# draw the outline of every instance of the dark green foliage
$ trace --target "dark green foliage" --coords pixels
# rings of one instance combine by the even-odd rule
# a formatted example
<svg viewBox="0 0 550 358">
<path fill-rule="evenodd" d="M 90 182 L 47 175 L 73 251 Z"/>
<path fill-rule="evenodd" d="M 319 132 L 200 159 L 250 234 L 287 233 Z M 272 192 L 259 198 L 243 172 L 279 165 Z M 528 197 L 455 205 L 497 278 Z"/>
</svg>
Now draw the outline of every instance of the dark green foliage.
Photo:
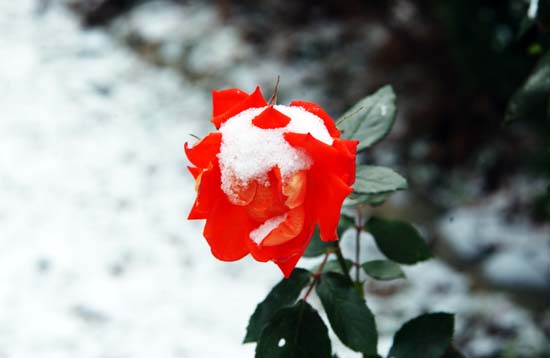
<svg viewBox="0 0 550 358">
<path fill-rule="evenodd" d="M 391 169 L 386 167 L 367 165 L 358 165 L 356 172 L 356 180 L 353 186 L 354 191 L 347 200 L 346 205 L 368 204 L 373 205 L 377 205 L 383 203 L 394 191 L 403 190 L 407 188 L 407 181 L 400 175 Z"/>
<path fill-rule="evenodd" d="M 342 274 L 346 273 L 342 272 L 342 268 L 339 261 L 335 259 L 327 261 L 324 267 L 322 272 L 334 272 Z M 353 262 L 348 259 L 344 259 L 348 272 L 353 266 Z"/>
<path fill-rule="evenodd" d="M 366 274 L 376 279 L 381 280 L 391 280 L 401 278 L 405 278 L 405 275 L 400 266 L 396 263 L 389 260 L 373 260 L 364 263 L 361 265 Z"/>
<path fill-rule="evenodd" d="M 345 276 L 332 272 L 322 274 L 317 289 L 317 293 L 321 301 L 333 330 L 342 342 L 347 346 L 355 351 L 369 355 L 373 355 L 377 354 L 377 341 L 378 337 L 374 317 L 363 299 Z"/>
<path fill-rule="evenodd" d="M 454 315 L 447 313 L 430 313 L 419 316 L 405 323 L 395 335 L 393 344 L 390 350 L 389 357 L 394 358 L 444 358 L 446 353 L 449 349 L 454 331 Z"/>
<path fill-rule="evenodd" d="M 250 318 L 244 343 L 253 342 L 257 341 L 261 333 L 263 328 L 266 324 L 275 314 L 279 310 L 284 307 L 294 304 L 303 288 L 311 282 L 311 273 L 304 269 L 296 268 L 288 279 L 283 279 L 276 285 L 262 302 L 258 305 Z"/>
<path fill-rule="evenodd" d="M 513 42 L 515 36 L 519 31 L 522 20 L 525 16 L 527 6 L 516 6 L 520 2 L 516 0 L 489 1 L 469 0 L 449 0 L 436 3 L 436 12 L 446 32 L 446 38 L 453 64 L 459 74 L 465 94 L 472 93 L 489 93 L 497 100 L 505 100 L 511 95 L 524 79 L 534 60 L 525 56 L 525 50 Z"/>
<path fill-rule="evenodd" d="M 353 186 L 354 192 L 362 194 L 376 194 L 392 192 L 407 189 L 407 180 L 389 168 L 379 166 L 365 165 L 358 165 L 356 172 L 356 180 Z"/>
<path fill-rule="evenodd" d="M 534 116 L 542 119 L 547 109 L 550 105 L 550 52 L 547 52 L 541 59 L 522 87 L 518 90 L 509 103 L 508 109 L 506 115 L 506 121 L 522 118 L 527 119 Z M 550 118 L 550 113 L 545 117 Z"/>
<path fill-rule="evenodd" d="M 307 302 L 301 300 L 296 305 L 279 310 L 268 323 L 265 327 L 262 332 L 256 348 L 256 358 L 331 358 L 331 344 L 328 334 L 327 328 L 318 314 Z"/>
<path fill-rule="evenodd" d="M 315 257 L 325 253 L 329 248 L 333 248 L 336 246 L 334 242 L 325 242 L 321 240 L 319 233 L 318 227 L 317 226 L 310 242 L 303 255 L 305 257 Z M 350 217 L 345 215 L 341 215 L 337 230 L 337 234 L 339 239 L 341 238 L 344 232 L 354 225 L 354 219 Z"/>
<path fill-rule="evenodd" d="M 450 344 L 443 356 L 445 358 L 468 358 L 452 344 Z"/>
<path fill-rule="evenodd" d="M 311 240 L 306 249 L 303 255 L 305 257 L 315 257 L 324 254 L 329 248 L 334 246 L 334 243 L 330 242 L 325 242 L 321 240 L 318 227 L 317 226 Z"/>
<path fill-rule="evenodd" d="M 538 5 L 538 9 L 537 13 L 536 20 L 542 24 L 546 27 L 550 26 L 550 0 L 539 0 Z"/>
<path fill-rule="evenodd" d="M 370 147 L 384 138 L 390 132 L 395 120 L 397 111 L 396 104 L 396 96 L 391 86 L 384 86 L 373 94 L 364 98 L 347 111 L 336 123 L 338 128 L 342 133 L 342 139 L 348 139 L 359 140 L 359 144 L 357 148 L 358 152 Z"/>
<path fill-rule="evenodd" d="M 402 221 L 381 219 L 373 216 L 366 225 L 366 230 L 372 234 L 379 248 L 385 256 L 394 261 L 403 264 L 413 264 L 430 258 L 431 254 L 425 242 L 416 229 L 409 223 Z"/>
</svg>

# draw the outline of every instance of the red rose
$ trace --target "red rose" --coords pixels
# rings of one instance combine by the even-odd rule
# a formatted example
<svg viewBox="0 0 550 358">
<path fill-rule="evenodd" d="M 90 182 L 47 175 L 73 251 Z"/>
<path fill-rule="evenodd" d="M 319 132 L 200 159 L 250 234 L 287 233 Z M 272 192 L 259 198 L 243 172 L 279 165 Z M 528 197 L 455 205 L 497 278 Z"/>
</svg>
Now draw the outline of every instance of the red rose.
<svg viewBox="0 0 550 358">
<path fill-rule="evenodd" d="M 212 121 L 218 131 L 211 133 L 190 148 L 185 143 L 185 151 L 192 164 L 189 169 L 196 181 L 195 185 L 197 196 L 188 219 L 206 219 L 204 235 L 210 246 L 214 256 L 223 261 L 232 261 L 240 259 L 250 253 L 256 260 L 264 262 L 270 260 L 278 265 L 287 278 L 290 274 L 309 243 L 315 227 L 319 224 L 321 240 L 332 241 L 337 239 L 336 231 L 343 199 L 352 191 L 351 186 L 355 179 L 355 158 L 357 142 L 339 139 L 340 133 L 331 118 L 317 104 L 295 100 L 289 106 L 267 105 L 258 87 L 251 95 L 237 89 L 213 91 L 213 114 Z"/>
</svg>

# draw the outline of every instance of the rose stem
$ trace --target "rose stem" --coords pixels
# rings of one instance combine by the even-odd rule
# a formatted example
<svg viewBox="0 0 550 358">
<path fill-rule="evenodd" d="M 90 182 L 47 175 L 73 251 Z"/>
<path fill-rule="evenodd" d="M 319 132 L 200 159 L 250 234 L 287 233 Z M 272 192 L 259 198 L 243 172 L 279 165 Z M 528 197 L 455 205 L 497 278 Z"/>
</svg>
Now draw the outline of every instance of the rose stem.
<svg viewBox="0 0 550 358">
<path fill-rule="evenodd" d="M 361 230 L 362 220 L 362 214 L 360 209 L 358 206 L 357 210 L 358 218 L 357 216 L 356 229 L 356 245 L 355 266 L 356 271 L 355 282 L 357 284 L 359 284 L 360 274 L 360 236 L 362 229 Z"/>
<path fill-rule="evenodd" d="M 328 249 L 325 253 L 325 254 L 321 263 L 319 266 L 318 270 L 312 275 L 314 279 L 313 281 L 308 288 L 308 289 L 303 298 L 304 301 L 306 301 L 313 288 L 317 283 L 323 270 L 329 256 L 332 250 Z"/>
<path fill-rule="evenodd" d="M 348 280 L 350 284 L 353 284 L 346 262 L 342 254 L 341 249 L 339 243 L 339 241 L 335 241 L 336 247 L 334 248 L 334 252 L 336 255 L 342 271 Z"/>
</svg>

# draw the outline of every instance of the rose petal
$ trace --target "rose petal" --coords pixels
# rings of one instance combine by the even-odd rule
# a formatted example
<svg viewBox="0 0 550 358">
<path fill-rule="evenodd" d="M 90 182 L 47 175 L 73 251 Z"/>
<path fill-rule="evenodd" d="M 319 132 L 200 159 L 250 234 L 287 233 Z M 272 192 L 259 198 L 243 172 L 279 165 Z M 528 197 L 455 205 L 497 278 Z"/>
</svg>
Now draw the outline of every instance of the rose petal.
<svg viewBox="0 0 550 358">
<path fill-rule="evenodd" d="M 263 262 L 291 256 L 295 254 L 302 254 L 310 240 L 314 230 L 314 224 L 309 220 L 312 219 L 305 214 L 303 225 L 301 232 L 292 239 L 285 242 L 279 245 L 271 246 L 259 245 L 250 238 L 247 243 L 249 250 L 255 259 Z"/>
<path fill-rule="evenodd" d="M 261 241 L 260 246 L 273 246 L 282 244 L 294 238 L 299 235 L 303 228 L 304 224 L 304 208 L 301 206 L 291 210 L 287 214 L 286 220 L 281 223 L 273 230 Z"/>
<path fill-rule="evenodd" d="M 312 158 L 314 163 L 307 174 L 308 187 L 305 201 L 306 210 L 314 214 L 320 227 L 321 239 L 325 241 L 333 241 L 337 239 L 336 230 L 343 201 L 352 191 L 351 185 L 355 178 L 355 157 L 349 149 L 355 147 L 357 142 L 348 143 L 342 140 L 335 140 L 332 146 L 326 144 L 317 140 L 308 134 L 286 133 L 285 138 L 289 144 L 306 151 Z"/>
<path fill-rule="evenodd" d="M 256 195 L 257 187 L 258 189 L 258 184 L 256 181 L 252 181 L 246 185 L 242 185 L 236 180 L 231 184 L 231 189 L 232 193 L 234 193 L 236 197 L 231 200 L 235 205 L 244 206 L 249 204 L 253 200 Z"/>
<path fill-rule="evenodd" d="M 246 99 L 249 95 L 245 92 L 237 88 L 232 88 L 230 89 L 215 91 L 217 90 L 212 91 L 212 103 L 213 111 L 212 116 L 214 117 L 224 113 L 230 109 L 238 103 Z"/>
<path fill-rule="evenodd" d="M 209 134 L 205 137 L 196 143 L 190 148 L 186 142 L 184 146 L 185 152 L 189 160 L 197 167 L 203 169 L 208 167 L 213 160 L 217 160 L 216 154 L 219 153 L 222 139 L 222 135 L 218 132 L 214 132 Z"/>
<path fill-rule="evenodd" d="M 246 207 L 248 213 L 253 220 L 259 223 L 262 223 L 271 218 L 284 214 L 287 210 L 284 204 L 284 199 L 280 189 L 281 185 L 276 173 L 278 169 L 274 168 L 268 175 L 268 186 L 258 182 L 254 199 Z"/>
<path fill-rule="evenodd" d="M 189 220 L 201 219 L 205 219 L 208 217 L 209 213 L 217 201 L 220 196 L 225 198 L 225 194 L 220 190 L 220 174 L 219 167 L 216 165 L 203 171 L 197 184 L 197 196 L 188 217 Z"/>
<path fill-rule="evenodd" d="M 310 180 L 311 185 L 313 192 L 322 192 L 322 195 L 314 196 L 311 204 L 318 210 L 316 211 L 319 227 L 320 236 L 323 241 L 334 241 L 338 239 L 337 234 L 337 228 L 340 216 L 341 207 L 345 198 L 352 192 L 352 188 L 347 185 L 342 179 L 335 175 L 325 174 L 323 179 L 314 178 Z M 316 175 L 324 175 L 321 172 Z M 311 173 L 314 175 L 317 173 Z"/>
<path fill-rule="evenodd" d="M 292 177 L 287 180 L 285 184 L 282 188 L 282 192 L 286 197 L 285 204 L 288 208 L 292 209 L 297 207 L 303 204 L 306 195 L 307 177 L 306 171 L 302 170 L 295 173 Z"/>
<path fill-rule="evenodd" d="M 253 125 L 260 128 L 265 129 L 271 129 L 285 127 L 291 120 L 289 117 L 278 111 L 272 106 L 269 106 L 256 117 L 252 121 Z"/>
<path fill-rule="evenodd" d="M 187 166 L 188 171 L 191 173 L 194 179 L 197 179 L 200 174 L 201 174 L 203 169 L 195 167 Z"/>
<path fill-rule="evenodd" d="M 313 166 L 322 168 L 328 172 L 333 173 L 339 176 L 354 177 L 355 161 L 355 156 L 350 153 L 349 148 L 352 144 L 347 145 L 341 142 L 350 142 L 336 139 L 331 146 L 316 139 L 309 134 L 295 133 L 285 133 L 284 136 L 286 141 L 293 147 L 302 149 L 312 158 Z"/>
<path fill-rule="evenodd" d="M 212 252 L 215 257 L 223 261 L 234 261 L 240 259 L 248 254 L 247 240 L 249 232 L 251 231 L 252 225 L 244 208 L 233 205 L 222 195 L 209 213 L 203 233 L 209 244 Z"/>
<path fill-rule="evenodd" d="M 338 140 L 338 139 L 334 141 L 333 146 L 336 150 L 340 152 L 342 157 L 345 158 L 346 167 L 339 174 L 342 179 L 346 183 L 351 186 L 355 182 L 356 166 L 356 149 L 359 142 L 354 140 Z"/>
<path fill-rule="evenodd" d="M 263 97 L 259 87 L 256 87 L 255 91 L 251 94 L 239 101 L 235 102 L 233 106 L 228 107 L 228 105 L 220 105 L 219 109 L 220 113 L 214 115 L 211 121 L 218 130 L 222 124 L 230 118 L 247 109 L 254 108 L 259 108 L 267 106 L 267 103 Z M 237 95 L 240 97 L 242 95 Z"/>
<path fill-rule="evenodd" d="M 314 225 L 310 222 L 308 222 L 308 218 L 306 214 L 304 222 L 304 226 L 301 233 L 291 240 L 276 246 L 264 246 L 258 245 L 252 240 L 248 240 L 247 244 L 251 253 L 255 260 L 263 262 L 270 260 L 277 264 L 287 279 L 298 261 L 303 254 L 313 235 Z"/>
<path fill-rule="evenodd" d="M 288 279 L 290 276 L 297 263 L 303 254 L 303 250 L 301 253 L 296 253 L 291 256 L 281 258 L 277 258 L 273 260 L 273 261 L 281 270 L 284 276 Z"/>
<path fill-rule="evenodd" d="M 334 138 L 340 138 L 340 131 L 336 127 L 334 120 L 318 105 L 314 103 L 310 102 L 302 101 L 292 101 L 289 106 L 297 107 L 301 107 L 322 119 L 330 135 Z"/>
</svg>

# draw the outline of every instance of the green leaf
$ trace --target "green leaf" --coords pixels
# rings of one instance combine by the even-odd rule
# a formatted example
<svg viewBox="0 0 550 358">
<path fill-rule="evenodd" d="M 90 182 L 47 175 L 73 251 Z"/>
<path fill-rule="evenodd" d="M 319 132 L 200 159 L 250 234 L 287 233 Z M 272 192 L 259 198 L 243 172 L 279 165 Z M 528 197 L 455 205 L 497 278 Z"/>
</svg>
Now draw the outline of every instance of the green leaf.
<svg viewBox="0 0 550 358">
<path fill-rule="evenodd" d="M 386 167 L 366 165 L 357 165 L 356 178 L 353 188 L 355 193 L 372 195 L 375 194 L 386 193 L 406 189 L 407 187 L 407 180 L 391 169 Z"/>
<path fill-rule="evenodd" d="M 377 206 L 382 204 L 390 197 L 393 192 L 382 193 L 378 194 L 361 194 L 352 192 L 345 200 L 343 205 L 348 207 L 352 206 L 356 206 L 360 204 L 367 204 L 373 206 Z"/>
<path fill-rule="evenodd" d="M 353 350 L 368 355 L 373 355 L 377 354 L 377 341 L 378 337 L 374 317 L 363 299 L 345 276 L 332 272 L 321 274 L 321 276 L 316 291 L 321 301 L 334 332 L 344 344 Z"/>
<path fill-rule="evenodd" d="M 386 260 L 372 260 L 362 264 L 362 267 L 366 274 L 376 279 L 381 280 L 391 280 L 401 278 L 405 278 L 405 275 L 400 266 L 396 263 L 392 261 Z"/>
<path fill-rule="evenodd" d="M 306 249 L 303 255 L 305 257 L 315 257 L 324 254 L 330 247 L 334 247 L 334 242 L 325 242 L 321 240 L 319 233 L 319 229 L 320 228 L 316 227 L 313 235 L 311 240 Z"/>
<path fill-rule="evenodd" d="M 336 246 L 335 242 L 325 242 L 321 240 L 318 227 L 316 227 L 313 235 L 311 240 L 306 249 L 303 255 L 305 257 L 316 257 L 320 255 L 325 253 L 328 249 Z M 341 215 L 337 230 L 338 237 L 341 238 L 344 232 L 351 227 L 355 225 L 354 219 L 350 217 L 345 215 Z"/>
<path fill-rule="evenodd" d="M 533 26 L 535 23 L 535 21 L 526 15 L 522 20 L 519 25 L 518 34 L 517 32 L 516 39 L 518 40 L 522 38 Z"/>
<path fill-rule="evenodd" d="M 412 358 L 416 357 L 429 358 L 440 358 L 445 357 L 445 353 L 451 344 L 454 328 L 454 317 L 452 314 L 439 312 L 435 313 L 424 314 L 405 323 L 395 335 L 393 344 L 390 350 L 389 357 L 396 358 Z"/>
<path fill-rule="evenodd" d="M 431 255 L 426 243 L 415 228 L 407 222 L 382 219 L 373 216 L 366 225 L 366 230 L 372 234 L 378 247 L 386 257 L 396 262 L 403 264 L 412 264 L 429 259 Z"/>
<path fill-rule="evenodd" d="M 331 358 L 331 344 L 328 334 L 327 328 L 318 314 L 307 302 L 301 300 L 296 305 L 279 310 L 264 328 L 256 348 L 256 358 Z"/>
<path fill-rule="evenodd" d="M 539 0 L 538 3 L 538 9 L 536 17 L 537 21 L 540 23 L 547 29 L 550 24 L 550 1 L 548 0 Z M 541 32 L 547 30 L 541 30 Z"/>
<path fill-rule="evenodd" d="M 540 117 L 540 113 L 545 113 L 546 106 L 550 105 L 550 51 L 544 55 L 528 78 L 525 84 L 517 91 L 509 102 L 504 122 L 508 122 L 519 118 Z"/>
<path fill-rule="evenodd" d="M 324 267 L 322 272 L 334 272 L 342 274 L 344 274 L 344 272 L 342 272 L 341 266 L 338 260 L 334 259 L 335 260 L 331 260 L 327 261 Z M 348 259 L 345 259 L 346 266 L 349 272 L 353 265 L 352 261 Z M 317 267 L 312 270 L 312 271 L 317 272 L 318 270 L 318 265 Z"/>
<path fill-rule="evenodd" d="M 358 152 L 363 150 L 382 140 L 390 131 L 394 123 L 396 116 L 396 96 L 391 86 L 386 85 L 373 94 L 364 98 L 347 111 L 335 124 L 342 133 L 342 139 L 352 139 L 359 140 L 359 144 L 357 148 Z"/>
<path fill-rule="evenodd" d="M 262 329 L 278 310 L 286 306 L 289 306 L 294 304 L 303 288 L 307 286 L 311 281 L 311 273 L 307 270 L 299 268 L 295 268 L 288 279 L 283 279 L 276 285 L 262 302 L 258 304 L 254 312 L 250 318 L 245 338 L 243 343 L 256 342 L 260 336 Z"/>
<path fill-rule="evenodd" d="M 345 200 L 344 205 L 349 206 L 354 206 L 360 204 L 366 204 L 374 206 L 382 204 L 393 192 L 407 188 L 407 180 L 391 169 L 385 167 L 366 165 L 358 165 L 356 173 L 356 180 L 353 186 L 354 190 Z"/>
<path fill-rule="evenodd" d="M 349 229 L 355 226 L 355 220 L 353 217 L 343 214 L 341 214 L 337 229 L 337 234 L 340 239 L 344 233 Z"/>
<path fill-rule="evenodd" d="M 450 344 L 443 356 L 443 357 L 448 358 L 465 358 L 467 357 L 452 344 Z"/>
</svg>

